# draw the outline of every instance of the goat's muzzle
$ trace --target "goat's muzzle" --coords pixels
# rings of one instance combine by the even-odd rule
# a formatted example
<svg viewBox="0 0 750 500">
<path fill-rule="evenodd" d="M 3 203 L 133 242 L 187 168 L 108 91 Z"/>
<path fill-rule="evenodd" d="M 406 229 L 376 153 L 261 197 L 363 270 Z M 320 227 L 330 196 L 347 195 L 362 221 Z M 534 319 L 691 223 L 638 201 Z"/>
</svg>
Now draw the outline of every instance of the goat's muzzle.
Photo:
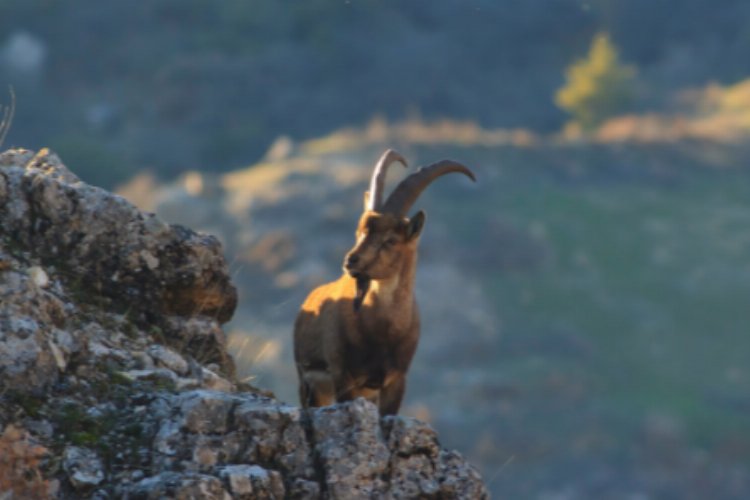
<svg viewBox="0 0 750 500">
<path fill-rule="evenodd" d="M 360 259 L 358 255 L 350 253 L 345 257 L 344 264 L 344 269 L 348 272 L 354 277 L 355 271 L 358 263 Z"/>
</svg>

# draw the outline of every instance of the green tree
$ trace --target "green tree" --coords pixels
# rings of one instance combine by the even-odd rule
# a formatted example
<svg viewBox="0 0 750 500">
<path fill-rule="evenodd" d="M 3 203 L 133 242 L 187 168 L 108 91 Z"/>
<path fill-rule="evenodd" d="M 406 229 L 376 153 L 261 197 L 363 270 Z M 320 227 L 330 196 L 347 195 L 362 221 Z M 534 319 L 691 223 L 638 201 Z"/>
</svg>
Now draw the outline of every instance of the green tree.
<svg viewBox="0 0 750 500">
<path fill-rule="evenodd" d="M 591 130 L 608 118 L 624 110 L 632 100 L 636 70 L 634 66 L 622 64 L 619 60 L 617 50 L 606 33 L 601 33 L 596 35 L 592 42 L 587 58 L 577 61 L 566 69 L 566 84 L 558 90 L 555 101 L 558 106 L 572 115 L 575 122 L 584 130 Z"/>
</svg>

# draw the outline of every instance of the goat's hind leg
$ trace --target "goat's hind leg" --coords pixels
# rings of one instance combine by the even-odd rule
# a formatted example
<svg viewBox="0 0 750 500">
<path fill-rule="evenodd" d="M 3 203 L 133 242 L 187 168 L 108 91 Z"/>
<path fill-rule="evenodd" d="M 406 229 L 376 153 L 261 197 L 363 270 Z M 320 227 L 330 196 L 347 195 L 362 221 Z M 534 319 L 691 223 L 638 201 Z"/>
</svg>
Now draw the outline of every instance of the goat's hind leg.
<svg viewBox="0 0 750 500">
<path fill-rule="evenodd" d="M 379 408 L 381 416 L 391 415 L 395 415 L 398 413 L 405 391 L 405 377 L 400 377 L 383 388 L 380 395 Z"/>
</svg>

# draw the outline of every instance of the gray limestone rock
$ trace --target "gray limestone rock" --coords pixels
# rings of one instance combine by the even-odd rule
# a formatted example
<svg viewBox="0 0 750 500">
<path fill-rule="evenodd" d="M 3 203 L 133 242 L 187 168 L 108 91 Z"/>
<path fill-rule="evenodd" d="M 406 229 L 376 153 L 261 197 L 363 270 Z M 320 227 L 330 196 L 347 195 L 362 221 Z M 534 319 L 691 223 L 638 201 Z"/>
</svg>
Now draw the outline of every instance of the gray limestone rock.
<svg viewBox="0 0 750 500">
<path fill-rule="evenodd" d="M 363 399 L 358 399 L 350 403 L 320 408 L 313 412 L 312 421 L 315 450 L 324 472 L 329 495 L 333 498 L 370 498 L 384 495 L 388 484 L 382 479 L 388 468 L 389 452 L 385 444 L 379 424 L 379 417 L 377 409 Z"/>
<path fill-rule="evenodd" d="M 219 475 L 228 483 L 230 492 L 236 500 L 260 500 L 283 499 L 285 494 L 285 489 L 281 474 L 276 471 L 264 469 L 256 465 L 230 465 L 219 469 Z"/>
<path fill-rule="evenodd" d="M 63 453 L 63 467 L 66 472 L 71 483 L 76 490 L 87 490 L 93 488 L 101 483 L 105 478 L 104 467 L 101 460 L 93 450 L 75 446 L 68 446 Z"/>
<path fill-rule="evenodd" d="M 15 253 L 28 252 L 37 260 L 29 287 L 39 287 L 42 272 L 51 286 L 56 280 L 63 280 L 81 296 L 88 296 L 92 301 L 109 302 L 123 310 L 135 308 L 147 315 L 176 316 L 206 319 L 201 321 L 226 322 L 236 307 L 237 291 L 230 282 L 220 243 L 212 236 L 196 233 L 184 227 L 166 224 L 151 214 L 141 212 L 122 197 L 82 182 L 66 168 L 54 153 L 44 149 L 35 154 L 19 149 L 0 154 L 0 235 Z M 183 330 L 191 335 L 185 341 L 195 357 L 199 354 L 214 357 L 206 362 L 218 362 L 231 372 L 220 329 L 205 329 L 203 324 L 192 328 L 183 328 L 171 321 L 160 326 L 166 336 L 179 336 Z M 210 333 L 198 336 L 197 330 Z"/>
<path fill-rule="evenodd" d="M 186 360 L 178 353 L 167 347 L 157 344 L 149 347 L 147 351 L 157 366 L 162 366 L 169 369 L 175 373 L 182 376 L 187 375 L 189 368 L 189 366 Z"/>
<path fill-rule="evenodd" d="M 231 500 L 232 496 L 224 489 L 222 481 L 215 476 L 203 474 L 191 473 L 164 472 L 158 475 L 146 478 L 137 483 L 125 493 L 124 497 L 133 500 L 160 500 L 165 498 L 213 500 Z"/>
</svg>

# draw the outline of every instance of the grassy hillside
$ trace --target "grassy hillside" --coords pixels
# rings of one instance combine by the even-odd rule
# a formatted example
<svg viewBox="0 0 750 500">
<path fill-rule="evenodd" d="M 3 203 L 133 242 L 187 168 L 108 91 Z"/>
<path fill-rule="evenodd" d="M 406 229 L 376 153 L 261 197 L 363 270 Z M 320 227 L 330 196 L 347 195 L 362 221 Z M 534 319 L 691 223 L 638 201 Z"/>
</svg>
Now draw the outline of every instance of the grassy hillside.
<svg viewBox="0 0 750 500">
<path fill-rule="evenodd" d="M 721 441 L 728 435 L 750 430 L 747 413 L 750 376 L 746 364 L 750 341 L 746 331 L 750 293 L 750 238 L 746 229 L 750 223 L 750 179 L 745 173 L 709 174 L 695 172 L 675 185 L 666 187 L 642 185 L 581 186 L 539 185 L 529 188 L 512 188 L 489 208 L 507 215 L 516 224 L 538 234 L 551 251 L 543 267 L 529 274 L 487 269 L 482 280 L 497 305 L 509 332 L 545 335 L 545 331 L 568 331 L 580 336 L 587 350 L 585 381 L 601 403 L 637 418 L 647 411 L 669 412 L 683 419 L 690 436 Z"/>
</svg>

